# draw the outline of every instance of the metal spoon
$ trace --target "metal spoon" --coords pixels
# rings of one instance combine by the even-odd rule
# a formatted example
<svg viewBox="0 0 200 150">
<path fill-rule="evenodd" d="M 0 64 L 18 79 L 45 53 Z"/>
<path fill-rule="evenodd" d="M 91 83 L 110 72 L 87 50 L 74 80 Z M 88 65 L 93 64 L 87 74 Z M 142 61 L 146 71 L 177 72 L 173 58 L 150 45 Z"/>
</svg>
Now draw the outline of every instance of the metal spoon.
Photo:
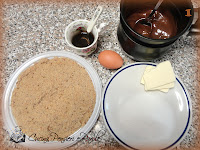
<svg viewBox="0 0 200 150">
<path fill-rule="evenodd" d="M 162 4 L 163 0 L 159 0 L 153 10 L 148 17 L 144 19 L 144 18 L 141 19 L 136 22 L 136 24 L 139 23 L 144 25 L 149 26 L 151 27 L 152 23 L 151 25 L 150 19 L 154 14 L 161 4 Z"/>
</svg>

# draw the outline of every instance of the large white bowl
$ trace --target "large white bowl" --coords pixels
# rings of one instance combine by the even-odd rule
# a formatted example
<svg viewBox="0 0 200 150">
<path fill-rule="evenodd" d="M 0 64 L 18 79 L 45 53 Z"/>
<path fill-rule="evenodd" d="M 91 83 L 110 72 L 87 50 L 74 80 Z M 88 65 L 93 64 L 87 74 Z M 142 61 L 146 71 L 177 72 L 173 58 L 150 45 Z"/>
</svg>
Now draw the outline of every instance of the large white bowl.
<svg viewBox="0 0 200 150">
<path fill-rule="evenodd" d="M 105 123 L 112 136 L 121 144 L 125 147 L 131 149 L 145 149 L 150 150 L 165 149 L 169 149 L 173 148 L 179 144 L 186 134 L 191 124 L 192 112 L 191 102 L 187 91 L 180 79 L 176 78 L 175 86 L 172 90 L 171 88 L 168 93 L 164 93 L 159 91 L 150 91 L 146 92 L 144 89 L 144 85 L 140 84 L 140 81 L 146 67 L 146 66 L 150 65 L 155 66 L 155 64 L 149 63 L 135 63 L 124 67 L 119 70 L 111 77 L 106 86 L 103 93 L 102 98 L 102 109 Z"/>
<path fill-rule="evenodd" d="M 21 142 L 18 144 L 20 144 L 27 147 L 37 149 L 58 149 L 68 147 L 74 144 L 85 136 L 91 129 L 94 125 L 99 115 L 100 110 L 101 90 L 102 86 L 98 75 L 94 69 L 86 60 L 79 56 L 69 52 L 51 51 L 53 52 L 49 52 L 38 55 L 30 59 L 20 66 L 14 73 L 11 77 L 6 86 L 3 98 L 3 113 L 3 120 L 6 128 L 10 136 L 14 136 L 12 135 L 18 133 L 17 129 L 17 125 L 12 113 L 10 103 L 11 105 L 11 98 L 14 87 L 15 88 L 18 77 L 20 74 L 22 72 L 35 63 L 41 59 L 46 58 L 50 59 L 56 57 L 64 57 L 72 59 L 85 68 L 89 75 L 92 80 L 96 93 L 96 103 L 92 114 L 90 118 L 84 127 L 81 128 L 73 134 L 65 141 L 61 142 L 53 141 L 48 142 L 36 141 L 32 141 L 33 139 L 28 137 L 26 134 L 25 142 Z"/>
</svg>

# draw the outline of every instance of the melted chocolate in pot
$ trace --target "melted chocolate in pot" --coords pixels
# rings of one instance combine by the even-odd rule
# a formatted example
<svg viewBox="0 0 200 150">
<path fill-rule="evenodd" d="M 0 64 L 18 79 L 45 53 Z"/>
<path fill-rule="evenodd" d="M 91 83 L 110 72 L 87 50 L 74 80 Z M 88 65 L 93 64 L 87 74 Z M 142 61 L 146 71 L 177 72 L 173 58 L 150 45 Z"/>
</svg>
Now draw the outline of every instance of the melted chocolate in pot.
<svg viewBox="0 0 200 150">
<path fill-rule="evenodd" d="M 135 12 L 128 17 L 127 20 L 128 25 L 135 31 L 140 34 L 146 37 L 154 39 L 165 39 L 170 38 L 176 35 L 177 31 L 177 25 L 175 20 L 173 16 L 170 11 L 166 10 L 165 11 L 159 10 L 161 11 L 157 10 L 155 13 L 151 18 L 150 20 L 151 26 L 145 25 L 146 24 L 137 23 L 139 20 L 147 18 L 150 14 L 152 10 L 153 9 L 145 9 L 143 10 L 142 10 Z"/>
</svg>

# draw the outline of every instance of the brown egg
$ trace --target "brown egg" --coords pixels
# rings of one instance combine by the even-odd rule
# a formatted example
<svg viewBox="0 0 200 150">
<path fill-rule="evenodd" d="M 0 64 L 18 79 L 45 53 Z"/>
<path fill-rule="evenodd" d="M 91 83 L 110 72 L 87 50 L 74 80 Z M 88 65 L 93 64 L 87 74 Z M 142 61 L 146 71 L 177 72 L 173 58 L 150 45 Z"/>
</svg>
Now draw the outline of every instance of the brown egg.
<svg viewBox="0 0 200 150">
<path fill-rule="evenodd" d="M 101 65 L 108 69 L 116 69 L 120 68 L 123 64 L 123 60 L 119 54 L 111 50 L 105 50 L 101 52 L 98 57 L 99 61 Z"/>
</svg>

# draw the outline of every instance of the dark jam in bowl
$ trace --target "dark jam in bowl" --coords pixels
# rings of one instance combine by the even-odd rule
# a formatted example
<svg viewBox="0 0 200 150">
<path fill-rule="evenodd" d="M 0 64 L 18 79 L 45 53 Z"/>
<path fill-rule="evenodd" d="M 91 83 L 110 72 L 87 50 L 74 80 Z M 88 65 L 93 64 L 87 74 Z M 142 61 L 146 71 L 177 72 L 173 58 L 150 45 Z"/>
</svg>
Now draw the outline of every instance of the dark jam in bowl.
<svg viewBox="0 0 200 150">
<path fill-rule="evenodd" d="M 94 35 L 91 33 L 87 33 L 86 29 L 82 27 L 77 29 L 77 33 L 72 37 L 72 44 L 77 47 L 82 48 L 82 47 L 86 47 L 92 44 L 94 40 Z"/>
</svg>

